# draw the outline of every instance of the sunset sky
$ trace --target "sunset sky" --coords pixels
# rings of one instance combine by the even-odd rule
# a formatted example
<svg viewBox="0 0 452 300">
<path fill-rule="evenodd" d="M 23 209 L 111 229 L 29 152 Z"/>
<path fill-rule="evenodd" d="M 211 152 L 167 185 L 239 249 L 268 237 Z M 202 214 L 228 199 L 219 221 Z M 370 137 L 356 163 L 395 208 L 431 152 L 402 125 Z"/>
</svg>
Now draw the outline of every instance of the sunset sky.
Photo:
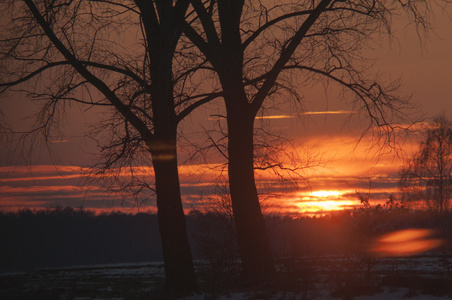
<svg viewBox="0 0 452 300">
<path fill-rule="evenodd" d="M 356 121 L 345 122 L 351 114 L 351 108 L 338 101 L 338 96 L 332 88 L 325 92 L 322 86 L 315 86 L 308 90 L 304 90 L 304 108 L 296 113 L 292 110 L 265 113 L 265 124 L 292 139 L 301 162 L 311 158 L 317 166 L 301 174 L 310 181 L 299 180 L 296 184 L 280 181 L 270 172 L 261 172 L 256 175 L 258 187 L 262 193 L 264 211 L 288 213 L 311 213 L 359 205 L 356 192 L 371 192 L 375 200 L 384 201 L 390 193 L 397 193 L 397 182 L 402 158 L 379 148 L 379 144 L 372 146 L 376 141 L 372 134 L 367 135 L 357 144 L 364 127 Z M 75 104 L 67 112 L 67 121 L 49 144 L 52 154 L 44 147 L 37 146 L 31 155 L 13 147 L 4 136 L 0 141 L 0 210 L 11 210 L 21 208 L 41 208 L 59 206 L 81 207 L 99 210 L 121 209 L 130 212 L 155 210 L 155 198 L 138 203 L 133 199 L 124 200 L 110 192 L 98 181 L 86 180 L 87 167 L 94 163 L 95 143 L 84 136 L 90 129 L 88 125 L 96 118 L 96 111 L 86 111 Z M 413 102 L 419 105 L 418 113 L 424 113 L 427 121 L 440 114 L 452 120 L 452 9 L 448 7 L 449 16 L 444 12 L 436 12 L 435 30 L 421 42 L 412 27 L 395 27 L 393 41 L 382 41 L 375 46 L 375 50 L 362 55 L 375 59 L 374 70 L 391 79 L 402 78 L 401 95 L 412 95 Z M 210 165 L 200 161 L 181 165 L 180 174 L 185 211 L 209 205 L 211 198 L 221 190 L 217 180 L 222 168 L 215 156 L 211 154 Z M 10 92 L 0 96 L 0 107 L 6 121 L 18 132 L 26 131 L 31 122 L 27 117 L 36 109 L 24 95 Z M 181 129 L 185 137 L 199 139 L 200 124 L 207 127 L 218 121 L 211 117 L 214 104 L 181 123 Z M 152 180 L 152 168 L 142 168 L 137 171 L 140 176 Z M 179 160 L 182 164 L 187 158 L 187 149 L 182 140 Z M 401 146 L 408 154 L 417 148 L 415 143 L 406 143 Z M 410 137 L 410 141 L 418 141 L 420 135 Z"/>
</svg>

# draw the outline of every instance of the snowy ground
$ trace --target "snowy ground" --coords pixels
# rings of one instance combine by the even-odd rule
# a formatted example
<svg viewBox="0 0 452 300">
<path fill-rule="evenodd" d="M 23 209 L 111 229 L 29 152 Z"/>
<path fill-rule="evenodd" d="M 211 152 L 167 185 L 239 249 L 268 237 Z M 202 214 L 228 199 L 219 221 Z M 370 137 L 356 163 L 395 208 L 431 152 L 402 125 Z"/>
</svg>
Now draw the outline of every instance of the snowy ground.
<svg viewBox="0 0 452 300">
<path fill-rule="evenodd" d="M 452 299 L 446 296 L 420 295 L 415 295 L 411 294 L 409 289 L 405 288 L 400 288 L 394 289 L 385 287 L 381 293 L 376 293 L 372 295 L 361 296 L 357 296 L 348 299 L 361 300 L 397 300 L 401 299 L 418 300 L 429 300 L 439 299 L 449 300 Z M 222 300 L 263 299 L 274 300 L 287 300 L 304 299 L 303 296 L 286 293 L 278 293 L 271 295 L 265 296 L 261 296 L 253 294 L 247 293 L 237 293 L 229 295 L 220 297 L 215 299 Z M 345 299 L 331 296 L 329 292 L 324 292 L 320 294 L 321 295 L 310 297 L 309 296 L 305 299 L 321 300 L 332 300 Z M 205 295 L 200 295 L 184 298 L 187 300 L 197 300 L 206 299 Z"/>
<path fill-rule="evenodd" d="M 310 257 L 300 261 L 283 261 L 280 266 L 281 281 L 279 290 L 274 288 L 269 290 L 261 289 L 241 290 L 225 275 L 205 261 L 196 264 L 201 293 L 184 299 L 189 300 L 216 299 L 266 299 L 271 300 L 316 299 L 321 300 L 344 299 L 366 300 L 383 299 L 410 299 L 414 300 L 435 299 L 450 299 L 452 295 L 452 284 L 449 266 L 449 260 L 441 256 L 424 256 L 407 258 L 365 259 L 353 257 Z M 27 271 L 0 271 L 0 299 L 75 299 L 79 300 L 104 299 L 169 299 L 158 294 L 164 281 L 163 265 L 159 263 L 141 263 L 137 264 L 82 266 L 60 269 L 43 269 Z"/>
</svg>

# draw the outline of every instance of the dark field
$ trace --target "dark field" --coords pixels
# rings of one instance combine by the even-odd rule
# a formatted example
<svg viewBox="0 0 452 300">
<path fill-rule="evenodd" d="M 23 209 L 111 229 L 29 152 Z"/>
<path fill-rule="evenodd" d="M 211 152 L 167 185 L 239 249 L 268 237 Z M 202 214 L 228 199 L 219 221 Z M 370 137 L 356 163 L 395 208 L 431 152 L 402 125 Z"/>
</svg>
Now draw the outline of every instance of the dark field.
<svg viewBox="0 0 452 300">
<path fill-rule="evenodd" d="M 285 261 L 279 265 L 279 282 L 275 282 L 273 286 L 251 288 L 240 286 L 239 274 L 217 269 L 209 262 L 196 262 L 199 285 L 199 294 L 191 296 L 189 299 L 352 299 L 361 296 L 374 296 L 378 299 L 387 293 L 401 291 L 403 298 L 419 297 L 426 299 L 437 297 L 452 298 L 452 282 L 449 275 L 449 258 L 438 256 L 420 256 L 405 258 L 383 258 L 368 260 L 356 257 L 311 257 L 303 259 Z M 164 272 L 162 263 L 144 263 L 125 265 L 105 265 L 56 269 L 46 269 L 18 272 L 0 272 L 1 285 L 0 298 L 5 299 L 170 299 L 174 298 L 163 293 Z"/>
<path fill-rule="evenodd" d="M 452 253 L 450 245 L 452 231 L 450 214 L 436 215 L 430 212 L 415 212 L 402 208 L 376 207 L 339 213 L 328 216 L 293 218 L 277 215 L 266 216 L 268 230 L 278 268 L 279 281 L 263 286 L 245 286 L 241 283 L 239 262 L 232 221 L 227 214 L 211 212 L 192 212 L 187 218 L 190 241 L 194 257 L 200 294 L 194 295 L 190 299 L 311 299 L 360 299 L 366 295 L 375 295 L 365 300 L 388 298 L 388 293 L 400 291 L 396 298 L 431 299 L 435 297 L 452 297 Z M 164 294 L 164 272 L 156 216 L 148 214 L 128 215 L 119 212 L 95 216 L 90 211 L 58 208 L 44 211 L 25 211 L 13 214 L 0 213 L 0 299 L 173 299 L 172 295 Z M 424 229 L 435 233 L 432 238 L 443 241 L 440 246 L 425 252 L 406 257 L 387 256 L 383 257 L 368 250 L 380 235 L 408 228 Z"/>
</svg>

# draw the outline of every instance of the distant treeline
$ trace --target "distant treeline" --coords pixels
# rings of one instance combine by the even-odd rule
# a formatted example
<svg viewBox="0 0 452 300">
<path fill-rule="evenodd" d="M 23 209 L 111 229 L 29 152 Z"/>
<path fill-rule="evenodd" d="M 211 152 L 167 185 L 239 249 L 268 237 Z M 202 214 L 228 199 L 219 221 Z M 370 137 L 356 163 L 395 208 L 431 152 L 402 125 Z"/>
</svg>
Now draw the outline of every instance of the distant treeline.
<svg viewBox="0 0 452 300">
<path fill-rule="evenodd" d="M 0 213 L 0 269 L 20 269 L 44 267 L 55 267 L 94 264 L 149 261 L 161 260 L 161 250 L 156 215 L 138 213 L 134 215 L 117 212 L 95 215 L 93 211 L 68 208 L 57 208 L 35 211 L 25 210 L 14 213 Z"/>
<path fill-rule="evenodd" d="M 114 212 L 96 215 L 93 211 L 68 208 L 56 208 L 36 211 L 24 210 L 17 212 L 0 212 L 0 270 L 13 270 L 77 266 L 82 265 L 162 261 L 161 247 L 156 214 L 147 213 L 129 214 Z M 368 244 L 372 239 L 384 233 L 406 228 L 435 228 L 444 240 L 449 240 L 452 233 L 452 213 L 445 213 L 440 216 L 429 212 L 415 212 L 402 208 L 391 208 L 377 207 L 342 212 L 320 217 L 309 217 L 293 218 L 281 215 L 266 215 L 268 232 L 276 259 L 332 254 L 353 254 L 365 252 Z M 238 256 L 233 221 L 228 213 L 192 211 L 187 217 L 187 227 L 194 258 L 207 260 L 226 268 L 231 260 L 237 260 Z M 448 250 L 447 244 L 442 250 Z"/>
</svg>

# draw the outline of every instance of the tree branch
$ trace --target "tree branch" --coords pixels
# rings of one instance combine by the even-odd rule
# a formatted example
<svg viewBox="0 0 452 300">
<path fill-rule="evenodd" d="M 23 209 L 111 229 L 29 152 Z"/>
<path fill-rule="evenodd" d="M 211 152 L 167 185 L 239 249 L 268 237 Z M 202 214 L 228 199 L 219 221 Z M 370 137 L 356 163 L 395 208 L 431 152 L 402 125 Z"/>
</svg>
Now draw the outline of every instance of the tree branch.
<svg viewBox="0 0 452 300">
<path fill-rule="evenodd" d="M 121 100 L 116 95 L 105 83 L 85 68 L 82 62 L 77 59 L 66 47 L 59 39 L 52 30 L 50 25 L 43 17 L 35 5 L 32 0 L 23 0 L 36 20 L 39 25 L 44 31 L 47 36 L 59 51 L 74 68 L 77 72 L 95 87 L 113 104 L 124 117 L 126 119 L 130 121 L 131 123 L 140 134 L 144 140 L 149 141 L 153 139 L 153 136 L 147 127 L 137 116 L 133 114 L 127 106 L 123 104 Z"/>
<path fill-rule="evenodd" d="M 265 81 L 259 90 L 255 95 L 251 103 L 251 108 L 255 116 L 256 115 L 266 97 L 267 97 L 268 93 L 273 86 L 277 78 L 284 66 L 289 60 L 296 49 L 311 27 L 332 1 L 333 0 L 322 0 L 306 19 L 300 27 L 287 46 L 281 53 L 278 59 L 275 63 L 268 75 Z"/>
</svg>

